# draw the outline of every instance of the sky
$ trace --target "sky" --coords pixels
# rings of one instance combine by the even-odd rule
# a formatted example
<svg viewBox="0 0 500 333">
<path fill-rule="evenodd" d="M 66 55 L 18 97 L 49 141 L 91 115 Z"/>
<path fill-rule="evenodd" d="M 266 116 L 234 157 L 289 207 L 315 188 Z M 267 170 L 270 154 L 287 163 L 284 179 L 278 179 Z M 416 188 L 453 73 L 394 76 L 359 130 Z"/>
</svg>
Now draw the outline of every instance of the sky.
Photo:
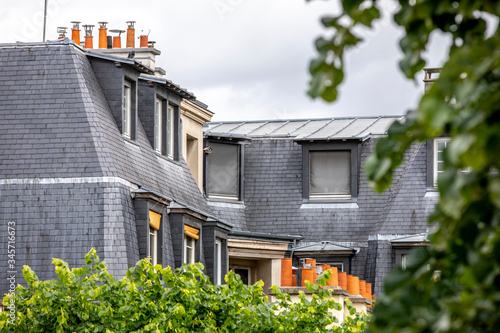
<svg viewBox="0 0 500 333">
<path fill-rule="evenodd" d="M 57 27 L 64 26 L 70 31 L 72 20 L 94 25 L 95 46 L 97 46 L 98 21 L 109 21 L 108 29 L 127 29 L 126 21 L 136 21 L 136 37 L 142 31 L 149 32 L 149 38 L 162 53 L 156 60 L 156 64 L 166 70 L 168 79 L 192 92 L 215 113 L 213 121 L 342 117 L 390 115 L 401 115 L 415 107 L 423 91 L 423 73 L 414 81 L 404 78 L 396 65 L 403 56 L 398 47 L 398 40 L 404 32 L 396 28 L 389 15 L 397 10 L 396 0 L 383 0 L 383 18 L 374 29 L 360 32 L 365 40 L 358 48 L 349 52 L 346 57 L 346 73 L 338 101 L 331 103 L 311 99 L 306 93 L 309 79 L 308 64 L 315 55 L 314 40 L 321 35 L 329 34 L 319 23 L 322 16 L 339 14 L 338 1 L 272 0 L 145 0 L 141 1 L 121 0 L 46 0 L 48 4 L 47 16 L 46 39 L 57 40 Z M 25 42 L 41 42 L 43 35 L 44 0 L 2 0 L 0 11 L 0 43 Z M 444 35 L 432 35 L 430 48 L 426 53 L 428 67 L 440 67 L 446 59 L 445 47 L 450 42 Z"/>
</svg>

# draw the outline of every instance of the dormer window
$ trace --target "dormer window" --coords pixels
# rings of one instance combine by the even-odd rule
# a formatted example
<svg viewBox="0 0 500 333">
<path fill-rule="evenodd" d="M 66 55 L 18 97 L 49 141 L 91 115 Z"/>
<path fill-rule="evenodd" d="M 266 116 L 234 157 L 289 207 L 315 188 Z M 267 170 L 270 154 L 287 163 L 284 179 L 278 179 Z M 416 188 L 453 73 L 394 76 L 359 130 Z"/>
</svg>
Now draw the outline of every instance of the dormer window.
<svg viewBox="0 0 500 333">
<path fill-rule="evenodd" d="M 163 100 L 159 98 L 156 98 L 155 109 L 155 120 L 154 118 L 155 124 L 154 132 L 155 151 L 160 154 L 162 154 L 163 142 L 162 143 L 163 135 Z"/>
<path fill-rule="evenodd" d="M 211 141 L 207 144 L 211 147 L 211 153 L 207 155 L 207 178 L 206 185 L 208 197 L 211 199 L 229 201 L 236 201 L 240 200 L 240 155 L 241 145 L 237 143 L 215 142 Z"/>
<path fill-rule="evenodd" d="M 154 138 L 152 138 L 152 143 L 157 154 L 163 155 L 171 159 L 176 159 L 178 158 L 176 137 L 178 132 L 178 123 L 177 106 L 170 103 L 171 102 L 158 94 L 155 96 L 154 120 Z"/>
<path fill-rule="evenodd" d="M 131 119 L 131 84 L 129 81 L 125 81 L 124 87 L 123 102 L 123 135 L 128 138 L 131 139 L 132 128 L 131 127 L 132 122 Z"/>
<path fill-rule="evenodd" d="M 434 140 L 434 147 L 433 170 L 433 181 L 434 179 L 433 185 L 437 187 L 437 182 L 439 177 L 444 171 L 444 166 L 443 153 L 450 140 L 450 138 L 438 138 Z"/>
<path fill-rule="evenodd" d="M 136 105 L 136 83 L 133 81 L 125 79 L 123 85 L 122 115 L 122 133 L 124 137 L 128 139 L 135 140 L 136 138 Z"/>
<path fill-rule="evenodd" d="M 351 199 L 351 151 L 309 151 L 309 200 Z"/>
<path fill-rule="evenodd" d="M 166 135 L 167 145 L 166 155 L 171 158 L 173 159 L 174 158 L 175 136 L 175 127 L 176 119 L 174 107 L 172 105 L 168 105 L 167 110 L 167 114 L 166 118 L 167 122 L 167 131 Z"/>
<path fill-rule="evenodd" d="M 305 201 L 316 202 L 355 201 L 357 197 L 358 177 L 358 142 L 302 142 L 303 148 L 303 197 Z"/>
</svg>

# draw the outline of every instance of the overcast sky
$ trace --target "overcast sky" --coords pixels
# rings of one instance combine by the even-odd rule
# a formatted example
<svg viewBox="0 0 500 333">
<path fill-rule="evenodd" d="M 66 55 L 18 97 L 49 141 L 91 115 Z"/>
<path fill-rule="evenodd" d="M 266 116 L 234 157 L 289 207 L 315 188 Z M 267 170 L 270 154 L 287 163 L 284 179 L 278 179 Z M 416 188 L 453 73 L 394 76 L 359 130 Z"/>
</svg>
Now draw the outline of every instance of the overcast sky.
<svg viewBox="0 0 500 333">
<path fill-rule="evenodd" d="M 308 64 L 315 54 L 313 40 L 325 32 L 318 21 L 323 15 L 339 13 L 337 1 L 274 0 L 146 0 L 142 1 L 120 0 L 48 0 L 48 7 L 46 39 L 57 39 L 57 26 L 71 27 L 71 21 L 80 21 L 84 24 L 94 24 L 95 47 L 97 44 L 97 21 L 109 21 L 108 29 L 126 29 L 126 20 L 136 20 L 136 36 L 141 30 L 150 31 L 150 40 L 156 41 L 156 46 L 162 53 L 156 63 L 167 71 L 167 78 L 192 92 L 215 113 L 213 120 L 240 120 L 333 117 L 373 115 L 399 115 L 414 107 L 423 90 L 423 73 L 416 82 L 406 80 L 399 72 L 397 62 L 402 56 L 397 45 L 398 39 L 403 32 L 396 29 L 388 16 L 378 24 L 375 30 L 363 32 L 366 40 L 361 46 L 347 54 L 347 73 L 338 101 L 330 104 L 310 99 L 306 93 L 309 78 Z M 42 41 L 44 0 L 2 0 L 0 11 L 0 30 L 3 36 L 0 42 L 31 41 Z M 429 55 L 428 67 L 439 67 L 446 58 L 442 46 L 447 43 L 443 36 L 435 36 Z M 383 3 L 385 14 L 395 11 L 396 1 L 388 0 Z"/>
</svg>

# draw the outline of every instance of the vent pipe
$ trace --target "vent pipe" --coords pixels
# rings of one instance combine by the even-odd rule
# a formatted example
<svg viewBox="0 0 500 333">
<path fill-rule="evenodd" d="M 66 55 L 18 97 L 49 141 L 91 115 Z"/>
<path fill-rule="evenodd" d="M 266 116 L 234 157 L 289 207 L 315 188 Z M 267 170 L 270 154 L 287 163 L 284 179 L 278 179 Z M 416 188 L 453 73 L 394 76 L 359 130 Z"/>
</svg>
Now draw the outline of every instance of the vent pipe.
<svg viewBox="0 0 500 333">
<path fill-rule="evenodd" d="M 73 24 L 72 29 L 72 40 L 78 45 L 80 45 L 80 29 L 79 24 L 82 22 L 75 21 L 70 22 Z"/>
<path fill-rule="evenodd" d="M 66 38 L 66 33 L 67 27 L 57 27 L 57 33 L 59 34 L 58 39 L 62 39 Z"/>
<path fill-rule="evenodd" d="M 98 44 L 99 42 L 99 48 L 106 48 L 108 47 L 107 38 L 107 28 L 106 26 L 108 22 L 98 22 L 99 26 L 99 39 Z"/>
<path fill-rule="evenodd" d="M 85 32 L 85 48 L 88 49 L 93 49 L 93 36 L 92 36 L 94 25 L 83 25 Z"/>
<path fill-rule="evenodd" d="M 134 27 L 135 21 L 127 21 L 126 23 L 128 24 L 127 31 L 126 47 L 129 48 L 135 48 L 135 29 Z"/>
</svg>

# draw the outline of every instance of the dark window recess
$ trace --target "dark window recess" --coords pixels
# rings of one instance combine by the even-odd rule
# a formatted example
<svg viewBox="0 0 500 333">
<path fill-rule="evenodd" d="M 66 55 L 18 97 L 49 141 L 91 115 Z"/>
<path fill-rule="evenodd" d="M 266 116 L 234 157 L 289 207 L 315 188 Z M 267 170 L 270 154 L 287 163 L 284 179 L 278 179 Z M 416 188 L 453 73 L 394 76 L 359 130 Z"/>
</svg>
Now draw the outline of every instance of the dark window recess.
<svg viewBox="0 0 500 333">
<path fill-rule="evenodd" d="M 234 271 L 234 273 L 240 275 L 242 281 L 244 285 L 249 285 L 249 269 L 243 268 L 235 268 Z"/>
<path fill-rule="evenodd" d="M 212 148 L 212 152 L 207 156 L 207 189 L 209 197 L 213 198 L 217 198 L 235 200 L 239 200 L 239 182 L 240 184 L 239 173 L 240 164 L 239 162 L 240 146 L 236 144 L 227 144 L 210 142 L 210 147 Z"/>
</svg>

